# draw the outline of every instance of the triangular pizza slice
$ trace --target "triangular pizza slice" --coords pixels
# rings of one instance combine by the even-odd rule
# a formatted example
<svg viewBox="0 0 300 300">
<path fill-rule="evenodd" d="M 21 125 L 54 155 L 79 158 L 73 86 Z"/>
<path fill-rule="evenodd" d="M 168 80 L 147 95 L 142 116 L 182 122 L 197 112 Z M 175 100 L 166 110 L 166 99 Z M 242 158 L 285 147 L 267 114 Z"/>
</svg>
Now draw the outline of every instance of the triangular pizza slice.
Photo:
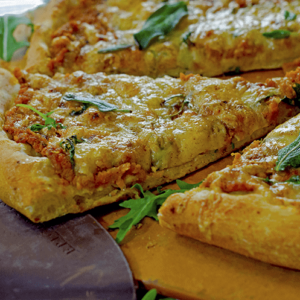
<svg viewBox="0 0 300 300">
<path fill-rule="evenodd" d="M 261 141 L 255 141 L 243 151 L 243 155 L 236 153 L 233 164 L 222 170 L 210 174 L 199 187 L 183 194 L 175 194 L 169 197 L 160 209 L 159 214 L 159 220 L 161 225 L 177 232 L 210 244 L 222 247 L 262 261 L 286 267 L 300 269 L 300 165 L 300 114 L 276 128 Z"/>
<path fill-rule="evenodd" d="M 183 75 L 179 78 L 164 77 L 157 79 L 124 75 L 87 74 L 81 71 L 70 74 L 57 74 L 53 77 L 16 70 L 15 74 L 19 82 L 7 72 L 1 71 L 3 89 L 12 94 L 1 97 L 0 176 L 0 198 L 36 222 L 42 222 L 69 213 L 81 212 L 94 207 L 129 197 L 137 197 L 138 191 L 130 188 L 136 183 L 140 183 L 145 190 L 181 177 L 210 163 L 257 138 L 261 137 L 278 125 L 299 112 L 299 108 L 294 104 L 298 96 L 293 86 L 299 82 L 298 75 L 300 71 L 290 73 L 285 78 L 270 80 L 266 83 L 251 83 L 240 77 L 225 80 L 205 78 L 198 75 Z"/>
</svg>

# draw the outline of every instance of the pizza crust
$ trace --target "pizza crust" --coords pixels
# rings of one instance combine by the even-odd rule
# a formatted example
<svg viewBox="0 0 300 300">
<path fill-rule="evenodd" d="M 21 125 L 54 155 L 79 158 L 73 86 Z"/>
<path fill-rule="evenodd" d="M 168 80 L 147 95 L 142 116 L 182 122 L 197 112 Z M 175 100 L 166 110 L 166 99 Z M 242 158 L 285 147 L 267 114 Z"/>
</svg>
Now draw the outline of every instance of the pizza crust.
<svg viewBox="0 0 300 300">
<path fill-rule="evenodd" d="M 159 210 L 159 221 L 162 226 L 195 239 L 236 252 L 243 255 L 273 264 L 290 268 L 300 269 L 300 261 L 299 256 L 300 250 L 299 185 L 286 182 L 291 176 L 299 174 L 299 169 L 290 169 L 279 172 L 274 171 L 278 150 L 292 142 L 298 135 L 300 128 L 300 114 L 274 129 L 261 143 L 255 142 L 247 148 L 242 156 L 237 155 L 232 166 L 210 174 L 200 186 L 184 194 L 175 194 L 170 196 Z M 268 184 L 261 179 L 267 178 L 274 180 L 274 184 Z"/>
<path fill-rule="evenodd" d="M 273 205 L 265 201 L 264 196 L 260 195 L 251 194 L 236 196 L 231 196 L 227 194 L 209 190 L 194 189 L 192 192 L 184 194 L 176 194 L 168 199 L 160 210 L 159 215 L 159 220 L 161 225 L 179 233 L 209 244 L 221 247 L 249 257 L 273 264 L 291 268 L 300 269 L 299 250 L 300 252 L 300 237 L 298 229 L 300 225 L 299 214 L 299 208 L 293 206 Z"/>
</svg>

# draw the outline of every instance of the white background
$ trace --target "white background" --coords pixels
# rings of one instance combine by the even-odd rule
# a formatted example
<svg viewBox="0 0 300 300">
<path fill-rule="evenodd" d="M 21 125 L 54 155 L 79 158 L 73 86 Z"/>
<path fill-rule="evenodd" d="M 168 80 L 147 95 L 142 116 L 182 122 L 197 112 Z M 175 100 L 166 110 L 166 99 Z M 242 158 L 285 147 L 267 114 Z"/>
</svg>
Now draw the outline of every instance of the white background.
<svg viewBox="0 0 300 300">
<path fill-rule="evenodd" d="M 25 12 L 26 10 L 30 10 L 35 8 L 35 7 L 44 3 L 46 1 L 40 0 L 0 0 L 0 15 L 9 14 L 17 14 Z"/>
</svg>

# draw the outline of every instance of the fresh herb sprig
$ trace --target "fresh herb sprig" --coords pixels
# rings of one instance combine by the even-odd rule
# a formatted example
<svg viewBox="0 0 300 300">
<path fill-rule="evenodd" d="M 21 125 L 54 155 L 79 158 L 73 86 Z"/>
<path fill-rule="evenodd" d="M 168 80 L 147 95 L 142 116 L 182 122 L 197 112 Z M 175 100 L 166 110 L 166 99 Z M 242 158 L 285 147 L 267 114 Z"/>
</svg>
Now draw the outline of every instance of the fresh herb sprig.
<svg viewBox="0 0 300 300">
<path fill-rule="evenodd" d="M 282 171 L 286 169 L 289 166 L 296 168 L 300 166 L 300 133 L 296 140 L 287 146 L 279 150 L 278 155 L 278 159 L 276 163 L 275 170 L 276 171 Z"/>
<path fill-rule="evenodd" d="M 192 33 L 193 32 L 190 31 L 186 32 L 184 35 L 183 33 L 182 40 L 186 45 L 191 46 L 195 46 L 195 44 L 190 40 L 190 36 L 191 38 Z"/>
<path fill-rule="evenodd" d="M 295 175 L 291 176 L 288 180 L 284 181 L 287 182 L 295 184 L 300 184 L 300 176 L 298 175 Z"/>
<path fill-rule="evenodd" d="M 142 299 L 143 300 L 156 300 L 157 294 L 157 293 L 156 289 L 152 289 L 150 290 L 146 293 Z M 160 300 L 176 300 L 173 298 L 159 298 L 161 299 L 157 299 Z"/>
<path fill-rule="evenodd" d="M 273 30 L 275 31 L 268 32 L 264 32 L 263 35 L 264 36 L 268 38 L 278 39 L 282 39 L 290 37 L 291 33 L 290 31 L 286 30 Z"/>
<path fill-rule="evenodd" d="M 177 26 L 180 21 L 184 16 L 188 15 L 188 9 L 186 4 L 182 1 L 172 4 L 165 4 L 153 13 L 149 17 L 144 24 L 141 30 L 133 35 L 135 41 L 139 47 L 140 51 L 148 47 L 153 39 L 157 37 L 163 37 L 169 33 Z M 122 44 L 98 50 L 99 54 L 115 52 L 122 50 L 127 49 L 133 46 L 133 44 Z M 184 42 L 188 43 L 188 36 L 186 41 L 185 39 Z"/>
<path fill-rule="evenodd" d="M 296 184 L 300 184 L 300 176 L 298 175 L 294 175 L 292 176 L 287 180 L 283 181 L 279 181 L 272 179 L 267 178 L 269 177 L 263 178 L 258 177 L 258 179 L 262 179 L 261 180 L 272 185 L 273 184 L 280 183 L 284 183 L 286 182 Z"/>
<path fill-rule="evenodd" d="M 281 100 L 284 102 L 289 104 L 290 105 L 300 106 L 300 84 L 296 83 L 294 83 L 293 86 L 292 86 L 296 94 L 296 98 L 291 99 L 286 97 L 283 99 Z"/>
<path fill-rule="evenodd" d="M 292 21 L 296 19 L 297 17 L 297 15 L 295 13 L 287 11 L 286 12 L 285 10 L 284 15 L 285 20 L 290 21 Z"/>
<path fill-rule="evenodd" d="M 18 25 L 23 24 L 30 26 L 33 32 L 33 25 L 31 21 L 27 18 L 23 16 L 3 15 L 5 16 L 0 17 L 0 58 L 6 61 L 10 61 L 12 58 L 15 51 L 25 46 L 29 46 L 29 41 L 23 41 L 17 42 L 13 35 L 15 30 Z"/>
<path fill-rule="evenodd" d="M 69 153 L 70 157 L 70 159 L 73 169 L 75 165 L 74 157 L 75 153 L 75 145 L 80 143 L 87 142 L 87 140 L 82 138 L 79 140 L 77 137 L 77 135 L 72 135 L 72 136 L 61 142 L 60 141 L 60 146 L 62 147 L 65 152 Z"/>
<path fill-rule="evenodd" d="M 141 50 L 146 48 L 155 37 L 164 36 L 173 30 L 184 16 L 188 15 L 188 9 L 186 4 L 182 1 L 172 4 L 166 4 L 154 12 L 146 21 L 143 26 L 142 30 L 135 34 L 134 33 L 134 38 L 138 44 Z"/>
<path fill-rule="evenodd" d="M 181 190 L 177 190 L 169 189 L 165 190 L 157 189 L 158 195 L 156 195 L 149 191 L 144 191 L 140 184 L 136 184 L 131 188 L 136 188 L 141 193 L 142 197 L 138 199 L 131 199 L 123 202 L 119 206 L 126 208 L 131 208 L 130 212 L 126 215 L 115 221 L 109 228 L 114 229 L 120 228 L 116 238 L 117 243 L 120 243 L 124 238 L 126 234 L 132 227 L 140 222 L 143 218 L 147 216 L 152 218 L 158 221 L 157 212 L 158 207 L 162 205 L 167 198 L 172 194 L 177 193 L 182 193 L 186 191 L 199 186 L 201 182 L 195 184 L 191 184 L 178 180 L 176 182 L 180 189 Z"/>
<path fill-rule="evenodd" d="M 84 103 L 82 103 L 82 108 L 78 111 L 73 110 L 70 114 L 70 116 L 77 116 L 82 114 L 89 106 L 88 104 Z"/>
<path fill-rule="evenodd" d="M 175 94 L 177 95 L 173 95 L 168 98 L 163 102 L 164 104 L 165 105 L 169 107 L 180 106 L 179 110 L 175 114 L 164 116 L 167 117 L 173 117 L 179 115 L 183 110 L 185 105 L 187 105 L 190 103 L 183 94 Z M 177 99 L 175 98 L 179 98 L 179 101 L 173 99 Z M 182 100 L 183 98 L 183 102 Z"/>
<path fill-rule="evenodd" d="M 46 114 L 44 114 L 40 112 L 33 107 L 29 105 L 23 104 L 18 104 L 15 106 L 23 107 L 27 108 L 33 111 L 43 118 L 45 120 L 45 124 L 44 125 L 40 124 L 34 124 L 29 127 L 31 131 L 39 131 L 44 128 L 48 128 L 49 131 L 52 128 L 58 129 L 56 128 L 59 127 L 62 129 L 67 128 L 60 123 L 57 123 L 53 118 L 49 117 L 53 112 L 53 111 Z"/>
<path fill-rule="evenodd" d="M 97 109 L 101 112 L 111 112 L 109 111 L 120 112 L 129 113 L 132 111 L 130 110 L 125 110 L 117 109 L 119 108 L 115 105 L 99 99 L 91 97 L 85 97 L 77 95 L 70 93 L 68 93 L 63 96 L 63 98 L 64 100 L 69 101 L 75 101 L 80 102 L 87 105 L 88 106 L 83 109 L 86 109 L 87 107 L 92 105 L 97 107 Z M 73 113 L 72 111 L 71 115 Z"/>
<path fill-rule="evenodd" d="M 107 53 L 116 52 L 122 50 L 127 49 L 133 46 L 132 44 L 122 44 L 114 46 L 106 48 L 105 48 L 98 50 L 98 53 L 103 53 L 103 54 Z"/>
</svg>

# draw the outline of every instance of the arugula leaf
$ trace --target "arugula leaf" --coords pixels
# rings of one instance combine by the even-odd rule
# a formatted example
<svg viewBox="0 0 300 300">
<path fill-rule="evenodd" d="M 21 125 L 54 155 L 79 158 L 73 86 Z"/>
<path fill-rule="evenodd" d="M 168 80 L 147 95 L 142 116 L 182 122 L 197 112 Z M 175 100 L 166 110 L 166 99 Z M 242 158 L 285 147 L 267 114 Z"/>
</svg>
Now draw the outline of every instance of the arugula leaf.
<svg viewBox="0 0 300 300">
<path fill-rule="evenodd" d="M 99 111 L 104 112 L 108 112 L 112 111 L 119 112 L 126 112 L 130 113 L 132 111 L 130 110 L 121 110 L 115 105 L 102 100 L 90 97 L 91 98 L 75 95 L 70 93 L 63 95 L 63 99 L 67 101 L 75 101 L 83 103 L 88 105 L 88 106 L 92 105 L 97 107 Z"/>
<path fill-rule="evenodd" d="M 80 115 L 87 109 L 89 105 L 85 103 L 84 102 L 82 107 L 81 110 L 77 111 L 73 110 L 70 114 L 70 116 L 76 116 Z"/>
<path fill-rule="evenodd" d="M 157 295 L 157 293 L 156 289 L 152 289 L 150 290 L 146 293 L 142 299 L 143 300 L 155 300 Z"/>
<path fill-rule="evenodd" d="M 280 95 L 280 93 L 279 89 L 271 87 L 265 88 L 262 92 L 260 86 L 256 86 L 255 89 L 249 89 L 245 91 L 241 99 L 242 99 L 243 102 L 248 103 L 251 105 L 253 102 L 253 98 L 255 98 L 255 103 L 258 103 L 264 100 L 266 100 L 270 97 Z"/>
<path fill-rule="evenodd" d="M 15 106 L 23 107 L 27 108 L 33 111 L 43 118 L 45 120 L 45 124 L 44 125 L 38 124 L 34 124 L 29 127 L 32 131 L 39 131 L 44 128 L 47 127 L 49 131 L 53 126 L 56 130 L 58 126 L 63 129 L 67 128 L 60 123 L 56 123 L 56 121 L 52 118 L 48 116 L 54 112 L 49 112 L 46 114 L 44 114 L 40 112 L 33 107 L 29 105 L 23 104 L 18 104 Z"/>
<path fill-rule="evenodd" d="M 259 179 L 263 181 L 272 185 L 272 184 L 288 182 L 289 183 L 300 184 L 300 176 L 298 175 L 295 175 L 291 176 L 288 180 L 284 181 L 279 181 L 272 179 L 267 178 L 269 177 L 264 178 L 256 177 Z"/>
<path fill-rule="evenodd" d="M 240 74 L 241 73 L 240 69 L 241 68 L 237 66 L 234 70 L 235 75 L 236 74 Z"/>
<path fill-rule="evenodd" d="M 72 135 L 72 136 L 61 142 L 60 141 L 60 146 L 62 147 L 64 151 L 70 154 L 70 159 L 73 169 L 75 165 L 74 157 L 75 153 L 75 145 L 80 143 L 87 142 L 87 140 L 82 138 L 79 140 L 77 137 L 77 135 Z"/>
<path fill-rule="evenodd" d="M 264 32 L 263 35 L 264 36 L 268 38 L 279 39 L 288 38 L 291 34 L 291 32 L 287 30 L 273 30 L 275 31 L 268 32 Z"/>
<path fill-rule="evenodd" d="M 293 85 L 294 92 L 295 90 L 296 96 L 299 100 L 300 98 L 300 84 L 296 83 Z"/>
<path fill-rule="evenodd" d="M 190 40 L 190 36 L 192 35 L 192 32 L 189 31 L 185 33 L 182 37 L 182 41 L 189 46 L 191 45 L 193 46 L 196 44 L 194 43 Z"/>
<path fill-rule="evenodd" d="M 5 16 L 0 17 L 0 58 L 1 58 L 5 61 L 10 61 L 15 51 L 20 48 L 25 46 L 29 46 L 29 42 L 27 41 L 23 41 L 17 42 L 15 38 L 14 39 L 13 34 L 16 28 L 19 24 L 23 24 L 27 25 L 31 27 L 33 32 L 33 25 L 29 19 L 23 16 L 3 15 Z"/>
<path fill-rule="evenodd" d="M 156 289 L 152 289 L 150 290 L 146 293 L 142 299 L 143 300 L 155 300 L 157 296 L 157 292 Z M 167 297 L 169 298 L 161 298 L 158 300 L 175 300 L 177 299 L 171 298 Z"/>
<path fill-rule="evenodd" d="M 114 52 L 122 50 L 129 48 L 133 46 L 132 44 L 125 44 L 127 45 L 122 44 L 120 45 L 118 45 L 102 49 L 98 50 L 98 53 L 107 53 Z"/>
<path fill-rule="evenodd" d="M 290 166 L 294 168 L 296 168 L 300 166 L 300 133 L 296 140 L 289 145 L 279 150 L 278 155 L 278 159 L 276 163 L 275 170 L 276 171 L 282 171 L 286 169 L 286 167 Z"/>
<path fill-rule="evenodd" d="M 182 193 L 195 187 L 199 186 L 202 181 L 196 184 L 189 184 L 179 180 L 176 181 L 181 190 L 176 190 L 168 189 L 162 191 L 159 187 L 157 190 L 159 194 L 157 196 L 149 191 L 144 191 L 140 184 L 136 184 L 131 188 L 135 188 L 141 192 L 142 198 L 136 199 L 131 199 L 123 202 L 119 205 L 122 207 L 131 209 L 128 214 L 115 221 L 109 228 L 114 229 L 120 228 L 116 238 L 117 243 L 120 243 L 124 238 L 126 234 L 131 228 L 133 226 L 139 223 L 143 218 L 147 216 L 152 218 L 158 221 L 157 212 L 158 206 L 161 206 L 164 202 L 171 194 L 178 193 Z"/>
<path fill-rule="evenodd" d="M 195 184 L 191 184 L 180 180 L 176 180 L 177 185 L 178 185 L 181 190 L 189 190 L 197 187 L 201 184 L 203 180 L 200 182 Z"/>
<path fill-rule="evenodd" d="M 284 15 L 285 20 L 292 21 L 296 19 L 297 15 L 295 13 L 287 11 L 286 12 L 285 10 Z"/>
<path fill-rule="evenodd" d="M 181 97 L 185 98 L 186 97 L 182 94 L 177 94 L 173 95 L 164 100 L 164 103 L 172 106 L 178 104 L 177 100 L 176 102 L 172 101 L 173 99 L 178 98 L 183 98 Z"/>
<path fill-rule="evenodd" d="M 295 99 L 291 99 L 287 97 L 285 97 L 282 101 L 290 105 L 300 106 L 300 84 L 296 83 L 293 86 L 293 88 L 296 94 L 296 98 Z"/>
<path fill-rule="evenodd" d="M 172 115 L 163 116 L 165 117 L 165 118 L 177 116 L 178 115 L 183 111 L 184 105 L 188 105 L 190 103 L 183 94 L 176 94 L 171 96 L 165 100 L 164 101 L 163 103 L 169 105 L 167 106 L 173 107 L 177 105 L 180 105 L 178 112 Z M 182 100 L 176 101 L 172 100 L 176 98 L 184 98 L 182 102 Z"/>
<path fill-rule="evenodd" d="M 288 182 L 296 184 L 300 184 L 300 176 L 299 175 L 295 175 L 293 176 L 292 176 L 287 180 L 284 182 Z"/>
<path fill-rule="evenodd" d="M 258 178 L 260 179 L 267 183 L 272 183 L 272 180 L 267 177 L 265 178 Z"/>
<path fill-rule="evenodd" d="M 155 37 L 162 36 L 166 35 L 173 30 L 182 18 L 188 14 L 187 5 L 182 1 L 172 4 L 166 4 L 164 5 L 156 11 L 148 18 L 143 26 L 142 30 L 137 33 L 133 35 L 141 50 L 146 48 Z"/>
</svg>

